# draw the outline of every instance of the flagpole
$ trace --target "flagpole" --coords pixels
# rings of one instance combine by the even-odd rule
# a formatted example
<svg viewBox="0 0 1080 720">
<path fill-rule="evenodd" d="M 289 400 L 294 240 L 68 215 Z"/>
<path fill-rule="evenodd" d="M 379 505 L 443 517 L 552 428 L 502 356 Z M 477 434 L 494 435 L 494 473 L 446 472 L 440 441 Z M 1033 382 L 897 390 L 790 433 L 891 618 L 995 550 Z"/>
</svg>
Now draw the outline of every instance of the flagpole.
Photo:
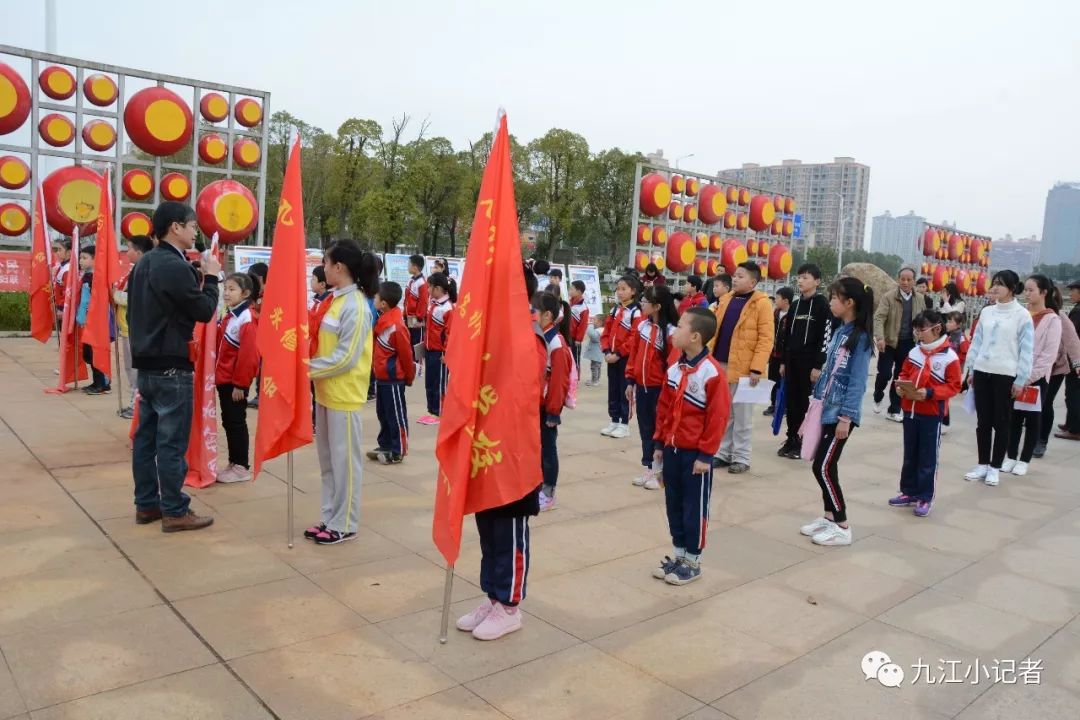
<svg viewBox="0 0 1080 720">
<path fill-rule="evenodd" d="M 294 464 L 293 451 L 287 452 L 287 482 L 288 486 L 287 495 L 287 542 L 288 548 L 293 549 L 294 525 L 294 513 L 293 509 L 294 501 Z"/>
<path fill-rule="evenodd" d="M 120 363 L 119 338 L 112 342 L 113 347 L 114 363 L 113 372 L 114 390 L 116 394 L 118 403 L 118 414 L 122 412 L 124 408 L 123 401 L 123 393 L 122 374 L 120 371 Z M 114 312 L 116 306 L 112 305 Z"/>
<path fill-rule="evenodd" d="M 448 564 L 446 572 L 443 603 L 442 607 L 441 630 L 439 640 L 441 644 L 447 644 L 448 629 L 454 570 L 454 564 Z"/>
</svg>

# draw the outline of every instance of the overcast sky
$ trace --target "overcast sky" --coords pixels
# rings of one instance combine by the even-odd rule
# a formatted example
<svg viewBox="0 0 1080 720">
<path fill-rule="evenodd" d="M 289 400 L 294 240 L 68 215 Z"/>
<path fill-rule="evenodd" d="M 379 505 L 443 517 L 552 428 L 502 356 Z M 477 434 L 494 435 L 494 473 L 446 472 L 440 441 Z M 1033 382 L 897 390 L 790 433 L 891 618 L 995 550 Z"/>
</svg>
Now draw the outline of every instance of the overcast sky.
<svg viewBox="0 0 1080 720">
<path fill-rule="evenodd" d="M 554 126 L 580 132 L 595 150 L 613 146 L 649 152 L 661 147 L 668 158 L 694 153 L 681 166 L 708 174 L 749 161 L 772 165 L 787 157 L 814 163 L 848 155 L 871 167 L 869 215 L 915 211 L 933 221 L 955 220 L 962 229 L 996 236 L 1041 234 L 1045 194 L 1056 180 L 1080 180 L 1080 2 L 1076 0 L 910 0 L 900 3 L 830 0 L 670 3 L 603 0 L 480 1 L 400 0 L 396 2 L 187 0 L 170 4 L 132 0 L 58 0 L 58 53 L 95 61 L 269 90 L 272 104 L 332 132 L 347 117 L 373 118 L 386 127 L 401 112 L 430 120 L 430 134 L 447 136 L 458 148 L 492 127 L 498 105 L 508 109 L 511 132 L 526 141 Z M 44 0 L 0 0 L 0 43 L 44 50 Z M 100 16 L 116 25 L 107 35 L 94 27 Z"/>
</svg>

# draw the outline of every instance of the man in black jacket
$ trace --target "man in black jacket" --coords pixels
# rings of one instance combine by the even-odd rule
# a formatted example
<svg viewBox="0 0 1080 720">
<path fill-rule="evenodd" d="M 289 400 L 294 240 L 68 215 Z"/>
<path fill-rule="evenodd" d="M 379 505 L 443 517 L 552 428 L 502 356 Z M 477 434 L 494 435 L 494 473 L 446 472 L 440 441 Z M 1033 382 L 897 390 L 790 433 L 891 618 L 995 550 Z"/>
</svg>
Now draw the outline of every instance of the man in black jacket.
<svg viewBox="0 0 1080 720">
<path fill-rule="evenodd" d="M 797 275 L 798 296 L 792 305 L 783 342 L 781 374 L 785 379 L 785 388 L 787 423 L 787 436 L 777 455 L 798 460 L 801 450 L 801 440 L 798 433 L 809 406 L 809 399 L 826 357 L 826 347 L 830 337 L 832 316 L 827 298 L 818 292 L 822 273 L 814 263 L 806 263 L 798 268 Z"/>
<path fill-rule="evenodd" d="M 199 529 L 212 524 L 213 517 L 200 517 L 189 509 L 190 497 L 181 491 L 187 471 L 185 456 L 191 430 L 194 399 L 192 351 L 190 347 L 196 322 L 211 322 L 218 306 L 218 276 L 220 265 L 212 256 L 201 261 L 202 277 L 184 254 L 193 247 L 198 225 L 192 207 L 176 202 L 163 202 L 155 211 L 152 223 L 158 245 L 134 266 L 128 284 L 128 319 L 133 368 L 138 369 L 139 423 L 134 437 L 132 462 L 135 490 L 136 524 L 148 524 L 161 518 L 163 533 Z"/>
</svg>

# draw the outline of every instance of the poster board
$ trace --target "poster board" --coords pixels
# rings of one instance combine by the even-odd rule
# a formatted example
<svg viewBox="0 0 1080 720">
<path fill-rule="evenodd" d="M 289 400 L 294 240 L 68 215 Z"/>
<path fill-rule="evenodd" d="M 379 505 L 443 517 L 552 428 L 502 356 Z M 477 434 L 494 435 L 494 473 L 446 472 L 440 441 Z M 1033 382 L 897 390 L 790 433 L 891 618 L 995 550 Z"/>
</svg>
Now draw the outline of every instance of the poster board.
<svg viewBox="0 0 1080 720">
<path fill-rule="evenodd" d="M 584 297 L 585 304 L 589 309 L 590 315 L 597 316 L 603 314 L 602 295 L 599 272 L 597 266 L 568 265 L 564 271 L 564 284 L 580 279 L 586 286 Z"/>
<path fill-rule="evenodd" d="M 261 261 L 270 265 L 271 247 L 249 246 L 236 245 L 231 248 L 233 259 L 234 272 L 247 273 L 252 265 Z M 324 251 L 319 248 L 306 248 L 305 281 L 309 285 L 313 268 L 323 264 Z M 308 292 L 309 304 L 313 296 L 309 286 Z"/>
</svg>

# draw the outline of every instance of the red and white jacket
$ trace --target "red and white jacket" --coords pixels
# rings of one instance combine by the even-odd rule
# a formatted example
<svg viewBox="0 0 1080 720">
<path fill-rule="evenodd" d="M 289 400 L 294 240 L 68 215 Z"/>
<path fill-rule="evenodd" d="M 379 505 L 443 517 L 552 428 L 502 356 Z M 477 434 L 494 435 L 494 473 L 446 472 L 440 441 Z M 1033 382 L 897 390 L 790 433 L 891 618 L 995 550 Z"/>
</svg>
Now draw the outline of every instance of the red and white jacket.
<svg viewBox="0 0 1080 720">
<path fill-rule="evenodd" d="M 912 416 L 917 415 L 944 417 L 949 413 L 949 400 L 961 391 L 961 365 L 958 356 L 951 346 L 946 336 L 942 336 L 938 341 L 927 348 L 921 344 L 916 345 L 909 353 L 903 364 L 899 380 L 914 382 L 917 389 L 926 389 L 927 395 L 926 400 L 916 401 L 901 397 L 901 409 Z"/>
<path fill-rule="evenodd" d="M 566 400 L 570 385 L 570 376 L 573 359 L 571 352 L 565 340 L 558 330 L 556 324 L 542 329 L 547 351 L 545 374 L 545 381 L 541 403 L 541 408 L 545 421 L 559 423 L 562 409 Z"/>
<path fill-rule="evenodd" d="M 66 282 L 71 265 L 70 261 L 63 261 L 56 266 L 53 281 L 53 298 L 55 306 L 57 310 L 62 310 L 65 304 L 66 294 Z"/>
<path fill-rule="evenodd" d="M 670 324 L 662 335 L 660 327 L 649 318 L 645 318 L 639 324 L 631 342 L 631 348 L 625 374 L 629 384 L 641 386 L 646 389 L 661 387 L 665 380 L 668 368 L 678 360 L 679 352 L 669 340 L 676 329 Z"/>
<path fill-rule="evenodd" d="M 684 355 L 668 369 L 666 380 L 658 402 L 654 439 L 658 450 L 667 447 L 698 452 L 699 460 L 710 463 L 718 450 L 731 412 L 731 402 L 726 374 L 707 347 L 694 358 L 688 359 Z"/>
<path fill-rule="evenodd" d="M 313 296 L 312 302 L 309 308 L 309 319 L 308 323 L 309 331 L 309 357 L 313 358 L 317 356 L 318 344 L 318 335 L 322 320 L 330 306 L 334 298 L 332 290 L 328 291 L 320 295 Z"/>
<path fill-rule="evenodd" d="M 426 316 L 424 346 L 428 350 L 445 352 L 447 345 L 454 305 L 445 294 L 442 298 L 429 300 Z"/>
<path fill-rule="evenodd" d="M 374 327 L 373 371 L 377 381 L 388 382 L 403 382 L 407 385 L 411 385 L 415 377 L 415 366 L 409 332 L 404 322 L 401 308 L 395 307 L 381 314 Z"/>
<path fill-rule="evenodd" d="M 405 288 L 404 314 L 406 318 L 416 318 L 422 322 L 425 320 L 429 304 L 429 289 L 425 277 L 421 273 L 410 278 Z"/>
<path fill-rule="evenodd" d="M 256 343 L 257 324 L 249 302 L 245 301 L 226 313 L 220 322 L 215 381 L 217 385 L 230 385 L 242 389 L 247 389 L 257 375 L 259 364 L 259 358 Z"/>
<path fill-rule="evenodd" d="M 605 353 L 615 353 L 625 359 L 629 356 L 634 333 L 642 318 L 639 305 L 635 302 L 628 305 L 620 305 L 612 308 L 605 323 L 601 344 L 601 350 Z"/>
<path fill-rule="evenodd" d="M 693 307 L 707 307 L 708 303 L 705 295 L 702 291 L 697 291 L 692 294 L 685 297 L 679 304 L 677 309 L 680 316 Z"/>
<path fill-rule="evenodd" d="M 570 336 L 572 341 L 579 344 L 584 341 L 585 335 L 589 322 L 590 312 L 582 297 L 570 302 L 571 321 L 570 319 Z"/>
</svg>

